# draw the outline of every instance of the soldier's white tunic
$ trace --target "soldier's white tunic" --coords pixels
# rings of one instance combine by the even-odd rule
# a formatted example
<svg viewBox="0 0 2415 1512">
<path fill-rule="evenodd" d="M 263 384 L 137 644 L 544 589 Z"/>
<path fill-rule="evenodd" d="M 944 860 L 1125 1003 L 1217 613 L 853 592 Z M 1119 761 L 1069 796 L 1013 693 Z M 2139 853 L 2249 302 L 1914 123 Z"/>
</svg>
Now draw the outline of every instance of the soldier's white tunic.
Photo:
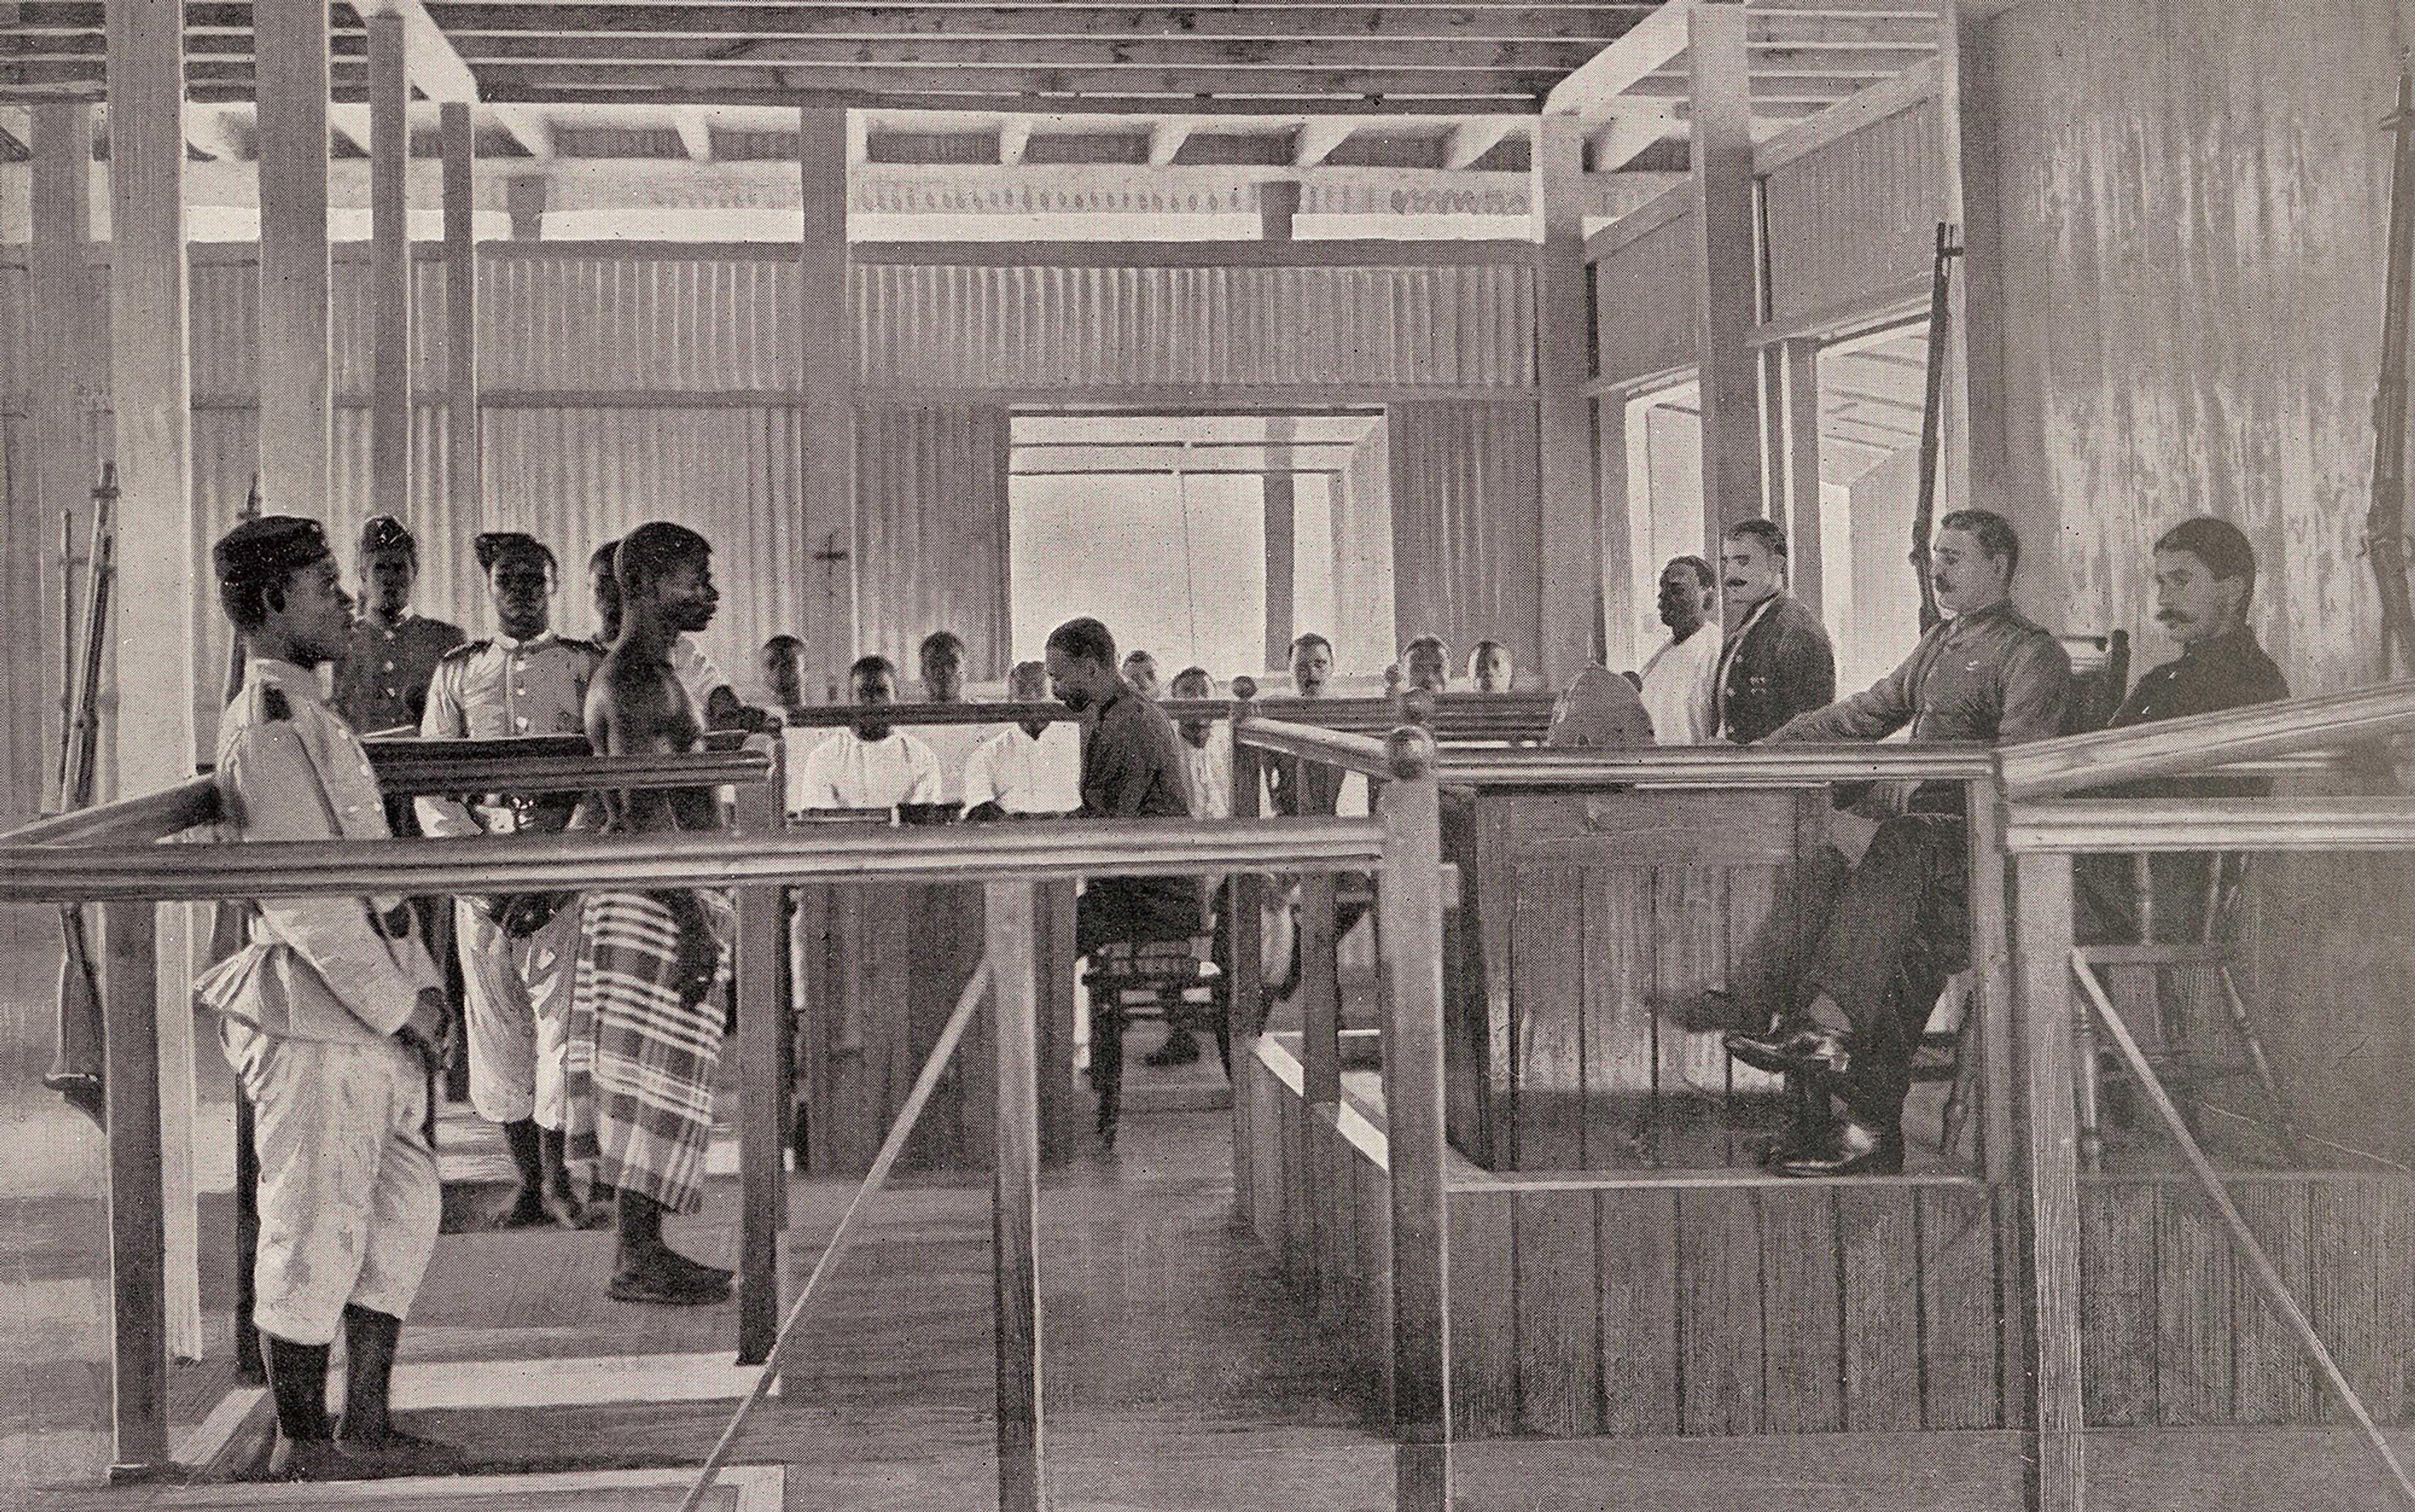
<svg viewBox="0 0 2415 1512">
<path fill-rule="evenodd" d="M 406 1317 L 436 1239 L 442 1199 L 435 1159 L 423 1132 L 428 1083 L 418 1056 L 395 1040 L 423 993 L 442 984 L 398 897 L 312 897 L 259 900 L 248 921 L 248 943 L 196 983 L 202 1002 L 219 1015 L 222 1045 L 256 1111 L 255 1145 L 260 1163 L 256 1323 L 266 1334 L 305 1345 L 332 1341 L 347 1303 Z M 246 686 L 222 717 L 216 778 L 222 799 L 221 837 L 238 842 L 390 838 L 383 805 L 366 754 L 351 728 L 321 699 L 317 676 L 291 664 L 256 658 L 247 666 Z"/>
<path fill-rule="evenodd" d="M 572 971 L 578 945 L 578 908 L 575 900 L 557 910 L 546 925 L 523 939 L 508 936 L 481 898 L 455 899 L 456 931 L 464 975 L 466 1034 L 472 1104 L 482 1117 L 498 1123 L 530 1119 L 549 1130 L 563 1127 L 563 1073 Z M 549 633 L 521 642 L 501 636 L 461 646 L 439 662 L 420 727 L 423 738 L 486 739 L 572 733 L 582 730 L 585 695 L 603 653 L 592 642 L 564 640 Z M 415 801 L 422 830 L 431 837 L 559 830 L 568 818 L 570 802 L 488 795 L 471 805 L 452 797 L 424 796 Z"/>
</svg>

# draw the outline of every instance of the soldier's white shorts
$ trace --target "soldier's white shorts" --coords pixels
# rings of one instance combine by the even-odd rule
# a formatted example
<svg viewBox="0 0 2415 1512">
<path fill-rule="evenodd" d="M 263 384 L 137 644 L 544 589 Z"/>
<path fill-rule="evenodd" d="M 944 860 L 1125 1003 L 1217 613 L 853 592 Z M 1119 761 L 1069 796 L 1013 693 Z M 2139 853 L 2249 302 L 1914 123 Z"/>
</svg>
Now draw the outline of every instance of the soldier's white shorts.
<svg viewBox="0 0 2415 1512">
<path fill-rule="evenodd" d="M 418 1057 L 397 1042 L 327 1042 L 275 1039 L 231 1020 L 221 1022 L 222 1045 L 255 1109 L 255 1145 L 259 1167 L 255 1324 L 263 1332 L 301 1345 L 331 1342 L 348 1303 L 403 1318 L 416 1295 L 437 1236 L 442 1203 L 437 1163 L 425 1133 L 428 1080 Z"/>
<path fill-rule="evenodd" d="M 545 1129 L 562 1129 L 567 1023 L 578 936 L 579 905 L 574 897 L 532 936 L 515 940 L 469 899 L 456 899 L 456 935 L 465 981 L 465 1017 L 471 1102 L 481 1117 L 499 1124 L 532 1118 Z"/>
</svg>

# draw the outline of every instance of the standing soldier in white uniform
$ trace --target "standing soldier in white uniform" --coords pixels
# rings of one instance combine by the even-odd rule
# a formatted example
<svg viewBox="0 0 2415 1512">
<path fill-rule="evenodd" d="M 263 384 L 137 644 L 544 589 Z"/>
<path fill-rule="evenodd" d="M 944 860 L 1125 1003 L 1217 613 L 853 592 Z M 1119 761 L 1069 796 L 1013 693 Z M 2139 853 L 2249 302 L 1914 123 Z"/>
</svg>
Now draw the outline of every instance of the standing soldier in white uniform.
<svg viewBox="0 0 2415 1512">
<path fill-rule="evenodd" d="M 502 1126 L 519 1178 L 516 1190 L 487 1216 L 493 1228 L 553 1224 L 574 1229 L 599 1226 L 608 1214 L 581 1203 L 563 1162 L 564 1061 L 571 976 L 578 939 L 577 902 L 542 894 L 456 899 L 455 926 L 464 975 L 471 1102 L 480 1115 Z M 582 733 L 585 696 L 604 651 L 592 642 L 561 638 L 550 629 L 550 605 L 558 576 L 550 549 L 522 532 L 488 532 L 475 540 L 476 557 L 487 578 L 499 634 L 458 647 L 438 664 L 420 729 L 427 739 L 490 739 Z M 561 831 L 570 823 L 578 794 L 496 794 L 466 801 L 448 796 L 422 796 L 416 805 L 422 831 L 434 837 Z"/>
<path fill-rule="evenodd" d="M 446 1012 L 440 981 L 400 897 L 311 896 L 258 899 L 248 922 L 248 943 L 196 984 L 202 1002 L 219 1016 L 222 1046 L 256 1112 L 259 1219 L 255 1310 L 279 1426 L 271 1473 L 306 1480 L 440 1473 L 459 1467 L 457 1451 L 394 1428 L 387 1408 L 400 1325 L 417 1292 L 438 1232 L 442 1189 L 425 1129 L 429 1072 L 442 1058 Z M 221 719 L 217 765 L 224 838 L 236 841 L 386 840 L 390 835 L 379 789 L 359 739 L 320 696 L 319 667 L 344 652 L 352 606 L 318 521 L 276 516 L 240 524 L 213 548 L 223 608 L 248 649 L 245 686 Z M 331 1346 L 340 1326 L 349 1360 L 340 1427 L 325 1410 Z"/>
</svg>

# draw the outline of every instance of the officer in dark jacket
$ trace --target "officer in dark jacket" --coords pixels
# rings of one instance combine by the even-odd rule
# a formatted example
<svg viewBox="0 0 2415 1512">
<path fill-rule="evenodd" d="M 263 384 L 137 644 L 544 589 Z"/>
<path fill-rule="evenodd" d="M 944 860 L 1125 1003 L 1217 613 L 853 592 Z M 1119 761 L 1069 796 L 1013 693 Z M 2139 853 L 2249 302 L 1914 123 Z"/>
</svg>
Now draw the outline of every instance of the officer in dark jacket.
<svg viewBox="0 0 2415 1512">
<path fill-rule="evenodd" d="M 2253 547 L 2240 529 L 2221 519 L 2199 516 L 2176 526 L 2156 542 L 2153 553 L 2158 621 L 2182 646 L 2182 655 L 2145 672 L 2108 722 L 2109 729 L 2219 711 L 2288 698 L 2289 684 L 2245 623 L 2257 571 Z M 2151 856 L 2152 918 L 2140 917 L 2136 865 L 2127 856 L 2083 856 L 2077 866 L 2078 921 L 2083 937 L 2093 943 L 2142 940 L 2150 932 L 2160 941 L 2191 941 L 2202 936 L 2212 892 L 2211 858 L 2201 852 Z M 2269 786 L 2258 778 L 2208 777 L 2151 780 L 2091 791 L 2087 797 L 2230 798 L 2263 796 Z"/>
<path fill-rule="evenodd" d="M 1829 704 L 1836 696 L 1835 661 L 1831 642 L 1817 614 L 1785 589 L 1789 546 L 1785 530 L 1769 520 L 1753 517 L 1732 526 L 1722 542 L 1721 566 L 1731 628 L 1715 676 L 1718 735 L 1739 745 L 1761 740 L 1796 716 Z"/>
</svg>

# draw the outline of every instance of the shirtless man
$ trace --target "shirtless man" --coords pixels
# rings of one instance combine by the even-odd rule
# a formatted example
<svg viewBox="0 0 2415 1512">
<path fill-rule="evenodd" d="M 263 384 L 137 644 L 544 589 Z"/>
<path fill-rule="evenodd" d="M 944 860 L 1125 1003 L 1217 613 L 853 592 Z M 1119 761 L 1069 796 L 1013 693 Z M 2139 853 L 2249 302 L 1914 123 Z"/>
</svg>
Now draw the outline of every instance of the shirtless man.
<svg viewBox="0 0 2415 1512">
<path fill-rule="evenodd" d="M 701 1204 L 724 1013 L 710 998 L 724 971 L 727 902 L 718 895 L 685 890 L 589 892 L 584 898 L 568 1056 L 569 1154 L 595 1163 L 594 1180 L 615 1190 L 616 1263 L 608 1294 L 617 1300 L 679 1305 L 711 1304 L 728 1297 L 732 1273 L 680 1255 L 661 1236 L 663 1215 L 695 1212 Z M 619 632 L 589 691 L 584 720 L 591 745 L 601 756 L 687 752 L 698 748 L 703 722 L 670 663 L 674 641 L 709 626 L 717 607 L 707 541 L 682 526 L 659 522 L 642 526 L 621 543 L 614 563 L 621 610 Z M 608 831 L 649 833 L 710 830 L 719 823 L 711 788 L 607 791 L 604 797 Z"/>
<path fill-rule="evenodd" d="M 775 732 L 783 721 L 769 711 L 742 703 L 718 666 L 689 634 L 681 634 L 673 641 L 668 659 L 706 728 L 714 730 L 738 729 L 752 732 Z M 620 541 L 608 542 L 592 553 L 589 565 L 592 595 L 600 620 L 595 641 L 608 648 L 620 639 L 623 605 L 614 565 Z"/>
</svg>

